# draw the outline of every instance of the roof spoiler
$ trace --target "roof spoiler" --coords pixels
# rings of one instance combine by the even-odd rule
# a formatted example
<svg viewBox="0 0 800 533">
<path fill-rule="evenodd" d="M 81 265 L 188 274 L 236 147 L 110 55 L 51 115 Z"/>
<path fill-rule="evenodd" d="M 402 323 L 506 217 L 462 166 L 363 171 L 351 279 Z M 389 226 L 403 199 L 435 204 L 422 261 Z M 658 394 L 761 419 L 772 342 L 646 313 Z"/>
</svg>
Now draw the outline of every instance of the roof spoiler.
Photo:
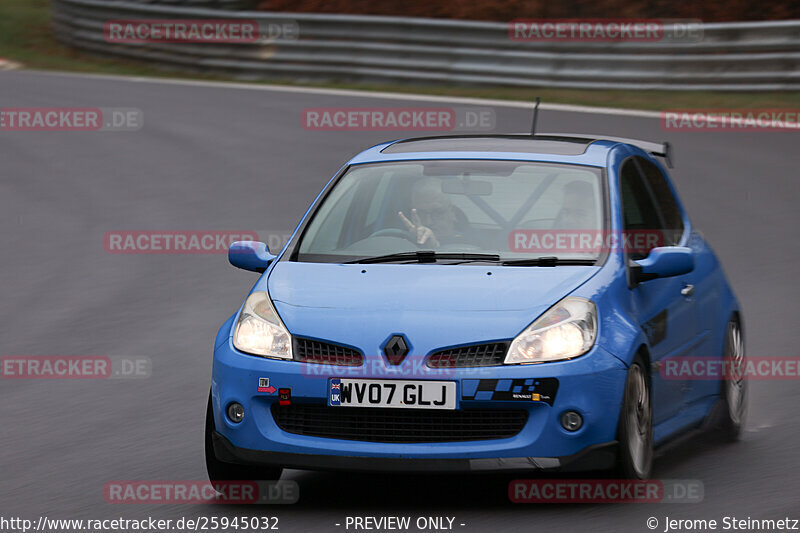
<svg viewBox="0 0 800 533">
<path fill-rule="evenodd" d="M 553 136 L 581 138 L 590 138 L 596 141 L 605 140 L 629 144 L 636 146 L 652 155 L 663 158 L 668 168 L 674 168 L 673 150 L 672 146 L 669 142 L 657 143 L 641 140 L 601 135 L 572 134 L 550 133 L 541 133 L 536 136 Z"/>
</svg>

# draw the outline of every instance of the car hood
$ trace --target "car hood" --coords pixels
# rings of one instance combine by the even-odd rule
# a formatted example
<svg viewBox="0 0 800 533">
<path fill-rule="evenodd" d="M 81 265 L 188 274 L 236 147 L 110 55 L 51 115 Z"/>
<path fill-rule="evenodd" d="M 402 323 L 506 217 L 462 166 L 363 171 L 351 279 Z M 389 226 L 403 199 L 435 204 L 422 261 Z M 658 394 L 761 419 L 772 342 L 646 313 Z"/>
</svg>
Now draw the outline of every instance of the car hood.
<svg viewBox="0 0 800 533">
<path fill-rule="evenodd" d="M 521 267 L 500 267 L 492 265 L 434 265 L 410 264 L 350 265 L 280 261 L 270 272 L 268 290 L 278 312 L 292 334 L 352 344 L 366 350 L 379 346 L 394 333 L 406 334 L 411 345 L 420 343 L 433 347 L 512 338 L 549 307 L 594 275 L 600 268 L 592 266 Z"/>
</svg>

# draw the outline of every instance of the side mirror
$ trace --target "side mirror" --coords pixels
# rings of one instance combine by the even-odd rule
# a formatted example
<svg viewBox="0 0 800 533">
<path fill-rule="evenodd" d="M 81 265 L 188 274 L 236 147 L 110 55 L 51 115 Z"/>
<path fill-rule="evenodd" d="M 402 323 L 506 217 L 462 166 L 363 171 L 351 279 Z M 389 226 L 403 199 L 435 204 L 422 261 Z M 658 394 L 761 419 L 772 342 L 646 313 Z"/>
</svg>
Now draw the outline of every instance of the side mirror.
<svg viewBox="0 0 800 533">
<path fill-rule="evenodd" d="M 674 246 L 658 247 L 652 249 L 646 258 L 634 261 L 631 270 L 633 285 L 649 280 L 677 276 L 691 272 L 694 268 L 694 257 L 690 248 Z"/>
<path fill-rule="evenodd" d="M 258 241 L 237 241 L 232 243 L 228 251 L 228 258 L 230 263 L 237 268 L 255 272 L 263 273 L 276 256 L 271 254 L 266 244 Z"/>
</svg>

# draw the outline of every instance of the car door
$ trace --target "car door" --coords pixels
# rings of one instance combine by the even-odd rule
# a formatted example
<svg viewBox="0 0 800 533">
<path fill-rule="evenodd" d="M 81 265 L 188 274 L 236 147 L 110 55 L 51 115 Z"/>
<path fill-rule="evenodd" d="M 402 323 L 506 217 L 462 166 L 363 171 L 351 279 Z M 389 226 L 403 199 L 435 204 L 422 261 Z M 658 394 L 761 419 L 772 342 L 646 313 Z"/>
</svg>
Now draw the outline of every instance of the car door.
<svg viewBox="0 0 800 533">
<path fill-rule="evenodd" d="M 683 277 L 682 291 L 684 298 L 691 301 L 694 308 L 694 337 L 685 348 L 684 355 L 703 358 L 718 355 L 713 353 L 710 341 L 713 324 L 718 315 L 719 295 L 711 276 L 714 260 L 703 240 L 695 231 L 687 231 L 686 239 L 680 240 L 684 230 L 682 222 L 683 215 L 666 180 L 656 165 L 640 157 L 637 161 L 648 184 L 652 189 L 658 201 L 659 208 L 664 217 L 665 225 L 669 227 L 667 236 L 671 241 L 691 249 L 694 255 L 695 269 Z M 684 400 L 688 406 L 693 402 L 701 401 L 717 393 L 719 389 L 719 383 L 712 379 L 690 379 L 684 385 Z"/>
<path fill-rule="evenodd" d="M 686 295 L 691 273 L 685 275 L 646 281 L 630 288 L 631 307 L 648 340 L 652 366 L 651 371 L 653 416 L 655 425 L 665 422 L 679 413 L 684 407 L 688 380 L 669 378 L 660 372 L 670 359 L 687 355 L 697 331 L 694 299 Z M 620 189 L 625 232 L 655 232 L 661 236 L 658 246 L 680 245 L 684 232 L 679 210 L 666 183 L 659 183 L 657 179 L 664 180 L 657 168 L 658 174 L 647 176 L 645 164 L 651 164 L 642 158 L 633 156 L 624 163 L 620 172 Z M 627 262 L 647 257 L 649 249 L 625 250 Z"/>
</svg>

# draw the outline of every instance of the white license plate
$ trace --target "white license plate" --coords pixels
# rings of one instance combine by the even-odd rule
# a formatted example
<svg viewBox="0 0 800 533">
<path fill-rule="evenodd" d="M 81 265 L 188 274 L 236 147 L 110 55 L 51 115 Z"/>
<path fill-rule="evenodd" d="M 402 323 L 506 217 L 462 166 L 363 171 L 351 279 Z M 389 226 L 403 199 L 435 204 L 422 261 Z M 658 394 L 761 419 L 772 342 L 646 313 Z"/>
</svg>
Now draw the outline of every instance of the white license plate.
<svg viewBox="0 0 800 533">
<path fill-rule="evenodd" d="M 400 408 L 436 409 L 447 409 L 452 410 L 456 408 L 456 383 L 447 381 L 419 381 L 334 378 L 329 381 L 330 395 L 329 393 L 329 406 L 371 407 Z"/>
</svg>

